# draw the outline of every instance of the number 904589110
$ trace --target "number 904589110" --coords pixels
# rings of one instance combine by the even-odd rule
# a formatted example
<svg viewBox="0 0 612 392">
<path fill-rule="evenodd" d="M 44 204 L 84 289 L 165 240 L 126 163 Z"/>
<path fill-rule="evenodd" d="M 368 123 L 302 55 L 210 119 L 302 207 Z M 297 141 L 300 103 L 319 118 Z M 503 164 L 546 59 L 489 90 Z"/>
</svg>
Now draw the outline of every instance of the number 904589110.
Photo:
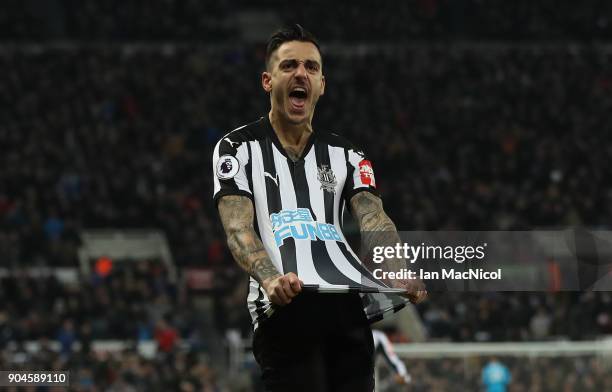
<svg viewBox="0 0 612 392">
<path fill-rule="evenodd" d="M 0 386 L 69 386 L 69 373 L 60 371 L 0 371 Z"/>
</svg>

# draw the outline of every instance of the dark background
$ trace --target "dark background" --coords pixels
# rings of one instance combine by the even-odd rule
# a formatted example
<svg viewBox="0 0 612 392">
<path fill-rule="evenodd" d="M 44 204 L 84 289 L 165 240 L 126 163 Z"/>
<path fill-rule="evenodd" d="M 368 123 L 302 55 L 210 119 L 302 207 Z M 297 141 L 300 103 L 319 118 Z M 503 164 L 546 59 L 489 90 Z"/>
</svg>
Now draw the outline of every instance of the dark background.
<svg viewBox="0 0 612 392">
<path fill-rule="evenodd" d="M 327 88 L 316 109 L 315 128 L 338 132 L 363 148 L 372 161 L 386 210 L 400 230 L 501 230 L 551 229 L 572 226 L 609 230 L 612 216 L 612 151 L 610 114 L 612 110 L 612 6 L 611 2 L 431 0 L 393 2 L 167 1 L 7 1 L 0 8 L 0 262 L 6 272 L 0 284 L 0 345 L 4 350 L 1 369 L 19 367 L 20 352 L 41 369 L 74 369 L 74 389 L 88 390 L 88 383 L 141 390 L 194 388 L 208 391 L 226 388 L 223 337 L 228 329 L 237 329 L 247 339 L 250 329 L 246 305 L 246 276 L 230 257 L 212 200 L 211 150 L 223 133 L 266 114 L 270 103 L 260 86 L 265 38 L 283 23 L 298 22 L 317 35 L 322 44 Z M 569 293 L 465 293 L 453 298 L 434 295 L 418 309 L 430 340 L 472 341 L 585 340 L 612 333 L 612 299 L 608 292 L 573 292 Z M 81 230 L 93 228 L 156 228 L 166 233 L 180 276 L 195 267 L 212 271 L 215 287 L 197 292 L 170 280 L 158 260 L 143 260 L 113 271 L 110 276 L 80 276 L 78 285 L 66 286 L 51 275 L 37 279 L 28 272 L 31 267 L 76 267 Z M 146 361 L 131 350 L 116 358 L 101 358 L 87 347 L 95 340 L 162 341 L 165 335 L 172 341 L 164 357 Z M 594 378 L 592 386 L 574 380 L 570 390 L 604 390 L 612 381 L 598 375 L 595 365 L 582 371 Z M 25 355 L 24 342 L 60 340 L 63 351 Z M 426 390 L 433 385 L 423 381 L 412 390 Z M 478 384 L 478 377 L 465 381 L 468 389 Z M 85 350 L 73 350 L 72 341 L 84 344 Z M 523 377 L 524 389 L 537 382 Z"/>
</svg>

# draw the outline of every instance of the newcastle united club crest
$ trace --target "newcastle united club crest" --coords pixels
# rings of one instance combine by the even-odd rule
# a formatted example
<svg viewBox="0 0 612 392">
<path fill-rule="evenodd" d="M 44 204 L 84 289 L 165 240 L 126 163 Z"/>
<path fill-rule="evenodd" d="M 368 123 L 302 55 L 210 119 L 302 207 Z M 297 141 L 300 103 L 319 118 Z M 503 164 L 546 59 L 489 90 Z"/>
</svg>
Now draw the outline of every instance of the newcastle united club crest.
<svg viewBox="0 0 612 392">
<path fill-rule="evenodd" d="M 329 165 L 321 165 L 318 169 L 318 179 L 321 184 L 321 189 L 328 192 L 335 194 L 335 189 L 337 182 L 334 174 Z"/>
</svg>

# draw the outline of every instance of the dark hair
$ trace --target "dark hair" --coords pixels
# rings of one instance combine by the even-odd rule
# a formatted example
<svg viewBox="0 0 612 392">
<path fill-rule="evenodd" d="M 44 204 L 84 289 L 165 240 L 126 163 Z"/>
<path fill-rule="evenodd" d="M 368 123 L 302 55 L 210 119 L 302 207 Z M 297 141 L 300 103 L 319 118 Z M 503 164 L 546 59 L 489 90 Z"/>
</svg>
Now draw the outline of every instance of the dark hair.
<svg viewBox="0 0 612 392">
<path fill-rule="evenodd" d="M 315 45 L 320 53 L 320 47 L 318 42 L 314 35 L 305 29 L 299 24 L 289 25 L 278 30 L 269 37 L 267 44 L 265 62 L 267 67 L 268 67 L 271 56 L 283 43 L 293 41 L 309 42 Z"/>
</svg>

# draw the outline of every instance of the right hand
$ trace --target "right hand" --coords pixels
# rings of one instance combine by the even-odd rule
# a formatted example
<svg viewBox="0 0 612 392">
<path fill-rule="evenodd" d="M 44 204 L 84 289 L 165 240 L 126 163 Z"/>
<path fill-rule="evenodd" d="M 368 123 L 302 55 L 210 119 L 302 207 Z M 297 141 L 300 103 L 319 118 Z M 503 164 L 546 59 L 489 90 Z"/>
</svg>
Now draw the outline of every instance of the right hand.
<svg viewBox="0 0 612 392">
<path fill-rule="evenodd" d="M 262 285 L 272 303 L 278 305 L 283 306 L 291 303 L 292 299 L 301 292 L 303 283 L 295 273 L 291 272 L 284 275 L 280 275 L 266 279 L 262 283 Z"/>
</svg>

